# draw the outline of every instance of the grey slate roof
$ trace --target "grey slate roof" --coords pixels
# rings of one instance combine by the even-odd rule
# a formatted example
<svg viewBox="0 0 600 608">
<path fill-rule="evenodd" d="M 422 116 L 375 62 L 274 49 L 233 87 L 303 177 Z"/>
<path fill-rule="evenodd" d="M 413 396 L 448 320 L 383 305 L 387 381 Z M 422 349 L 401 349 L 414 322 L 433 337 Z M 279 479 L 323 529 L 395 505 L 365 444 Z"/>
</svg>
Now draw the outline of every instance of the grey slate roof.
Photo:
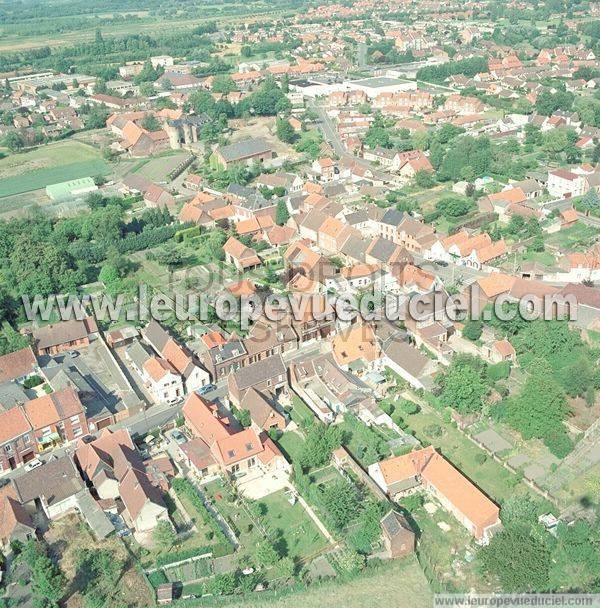
<svg viewBox="0 0 600 608">
<path fill-rule="evenodd" d="M 152 319 L 145 328 L 143 333 L 150 344 L 161 354 L 170 337 L 168 333 L 159 323 Z"/>
<path fill-rule="evenodd" d="M 43 465 L 14 479 L 15 488 L 22 503 L 27 503 L 43 496 L 49 506 L 55 505 L 80 492 L 84 487 L 84 483 L 71 458 L 67 455 L 59 458 L 51 459 Z"/>
<path fill-rule="evenodd" d="M 256 362 L 248 366 L 241 368 L 233 373 L 233 378 L 239 390 L 242 390 L 253 386 L 272 378 L 282 375 L 286 375 L 287 369 L 285 364 L 279 353 Z"/>
<path fill-rule="evenodd" d="M 264 138 L 253 138 L 241 141 L 220 148 L 219 151 L 222 157 L 228 162 L 233 162 L 271 151 L 271 147 Z"/>
<path fill-rule="evenodd" d="M 381 219 L 381 223 L 383 223 L 392 226 L 398 226 L 404 218 L 404 213 L 392 208 L 387 210 Z"/>
<path fill-rule="evenodd" d="M 390 258 L 396 249 L 397 245 L 391 241 L 383 238 L 378 238 L 371 250 L 369 251 L 369 255 L 381 262 L 387 262 Z"/>
<path fill-rule="evenodd" d="M 246 348 L 241 340 L 235 339 L 221 346 L 210 349 L 209 353 L 213 362 L 218 363 L 224 362 L 246 354 Z"/>
<path fill-rule="evenodd" d="M 151 357 L 150 353 L 146 349 L 139 341 L 136 341 L 127 347 L 126 352 L 127 355 L 136 366 L 141 369 L 146 361 Z"/>
<path fill-rule="evenodd" d="M 368 247 L 369 243 L 363 239 L 355 235 L 351 235 L 342 246 L 340 252 L 359 262 L 364 262 L 365 258 L 365 253 Z"/>
</svg>

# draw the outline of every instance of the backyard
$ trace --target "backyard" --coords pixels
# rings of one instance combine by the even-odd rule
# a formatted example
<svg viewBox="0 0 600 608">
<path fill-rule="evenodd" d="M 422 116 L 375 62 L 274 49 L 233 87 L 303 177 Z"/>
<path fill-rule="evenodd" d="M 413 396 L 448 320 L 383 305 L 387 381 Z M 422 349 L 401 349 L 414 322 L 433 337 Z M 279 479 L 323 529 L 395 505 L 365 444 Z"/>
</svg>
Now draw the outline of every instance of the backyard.
<svg viewBox="0 0 600 608">
<path fill-rule="evenodd" d="M 122 542 L 114 536 L 101 541 L 97 541 L 86 526 L 77 516 L 69 515 L 53 523 L 46 537 L 52 551 L 57 557 L 60 566 L 70 580 L 75 581 L 69 597 L 64 604 L 68 608 L 81 606 L 83 599 L 81 595 L 82 589 L 76 583 L 82 584 L 85 578 L 78 570 L 79 553 L 83 550 L 92 547 L 98 551 L 103 550 L 112 552 L 114 558 L 124 564 L 123 571 L 111 598 L 106 598 L 105 606 L 109 607 L 126 606 L 135 606 L 139 608 L 154 605 L 154 599 L 149 588 L 143 579 L 141 573 L 134 567 Z"/>
<path fill-rule="evenodd" d="M 516 493 L 528 491 L 518 478 L 489 456 L 460 432 L 453 424 L 444 422 L 435 412 L 423 410 L 419 413 L 404 418 L 410 430 L 414 431 L 416 437 L 423 442 L 432 444 L 459 469 L 493 499 L 500 502 Z"/>
<path fill-rule="evenodd" d="M 257 544 L 267 538 L 272 539 L 280 554 L 291 558 L 295 561 L 304 560 L 327 547 L 327 541 L 319 531 L 299 502 L 291 503 L 285 489 L 269 495 L 258 501 L 250 501 L 234 495 L 232 489 L 221 480 L 216 480 L 204 486 L 203 490 L 210 498 L 214 506 L 233 529 L 241 544 L 240 557 L 253 558 Z"/>
</svg>

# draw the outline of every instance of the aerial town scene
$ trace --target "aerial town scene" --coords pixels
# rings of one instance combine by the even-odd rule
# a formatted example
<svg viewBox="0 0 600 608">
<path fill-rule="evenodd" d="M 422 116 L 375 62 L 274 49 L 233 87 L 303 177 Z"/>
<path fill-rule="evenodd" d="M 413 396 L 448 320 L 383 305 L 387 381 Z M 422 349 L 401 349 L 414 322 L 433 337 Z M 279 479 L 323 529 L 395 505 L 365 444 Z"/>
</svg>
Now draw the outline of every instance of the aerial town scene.
<svg viewBox="0 0 600 608">
<path fill-rule="evenodd" d="M 565 605 L 600 606 L 600 3 L 592 0 L 95 0 L 0 0 L 0 608 L 150 608 L 155 606 L 257 608 L 418 608 L 465 605 L 473 598 L 556 596 Z"/>
</svg>

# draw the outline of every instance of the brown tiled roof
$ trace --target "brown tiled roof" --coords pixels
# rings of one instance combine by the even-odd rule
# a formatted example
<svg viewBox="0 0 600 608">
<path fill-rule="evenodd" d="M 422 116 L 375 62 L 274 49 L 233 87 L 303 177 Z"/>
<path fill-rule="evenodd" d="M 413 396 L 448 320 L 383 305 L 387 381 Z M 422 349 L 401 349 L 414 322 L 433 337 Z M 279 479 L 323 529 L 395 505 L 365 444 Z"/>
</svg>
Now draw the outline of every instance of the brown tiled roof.
<svg viewBox="0 0 600 608">
<path fill-rule="evenodd" d="M 227 466 L 259 454 L 263 449 L 260 439 L 253 429 L 249 428 L 242 431 L 228 436 L 217 441 L 212 453 L 226 466 Z"/>
<path fill-rule="evenodd" d="M 41 429 L 76 415 L 81 415 L 84 411 L 77 393 L 71 386 L 61 390 L 32 400 L 28 402 L 23 406 L 27 417 L 34 429 Z"/>
<path fill-rule="evenodd" d="M 362 359 L 367 362 L 371 362 L 379 358 L 381 354 L 379 347 L 377 344 L 373 330 L 369 325 L 360 325 L 356 324 L 335 336 L 332 341 L 332 351 L 335 359 L 338 365 L 348 365 L 355 361 Z"/>
<path fill-rule="evenodd" d="M 198 437 L 200 437 L 207 445 L 212 446 L 218 440 L 230 435 L 230 430 L 218 417 L 215 405 L 193 392 L 188 398 L 183 406 L 182 413 L 186 420 Z"/>
<path fill-rule="evenodd" d="M 37 360 L 30 346 L 17 351 L 4 355 L 0 357 L 0 383 L 6 382 L 29 375 L 35 371 L 37 367 Z"/>
<path fill-rule="evenodd" d="M 5 411 L 0 412 L 0 445 L 4 444 L 33 430 L 23 411 L 20 407 L 15 407 Z"/>
<path fill-rule="evenodd" d="M 132 468 L 128 470 L 119 485 L 120 496 L 127 511 L 133 520 L 137 519 L 143 508 L 146 504 L 150 502 L 163 507 L 165 506 L 160 490 L 150 483 L 149 479 L 146 473 Z"/>
</svg>

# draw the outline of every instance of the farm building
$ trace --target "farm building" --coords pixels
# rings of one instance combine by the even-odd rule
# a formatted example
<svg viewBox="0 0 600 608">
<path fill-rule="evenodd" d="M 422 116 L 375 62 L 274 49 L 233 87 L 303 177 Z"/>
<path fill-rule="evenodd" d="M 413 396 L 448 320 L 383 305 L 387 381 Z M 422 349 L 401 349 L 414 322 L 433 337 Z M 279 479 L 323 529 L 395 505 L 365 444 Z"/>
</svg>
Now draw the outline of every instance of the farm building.
<svg viewBox="0 0 600 608">
<path fill-rule="evenodd" d="M 54 201 L 61 201 L 80 196 L 96 190 L 98 189 L 91 177 L 81 178 L 49 185 L 46 188 L 46 193 L 49 198 Z"/>
</svg>

